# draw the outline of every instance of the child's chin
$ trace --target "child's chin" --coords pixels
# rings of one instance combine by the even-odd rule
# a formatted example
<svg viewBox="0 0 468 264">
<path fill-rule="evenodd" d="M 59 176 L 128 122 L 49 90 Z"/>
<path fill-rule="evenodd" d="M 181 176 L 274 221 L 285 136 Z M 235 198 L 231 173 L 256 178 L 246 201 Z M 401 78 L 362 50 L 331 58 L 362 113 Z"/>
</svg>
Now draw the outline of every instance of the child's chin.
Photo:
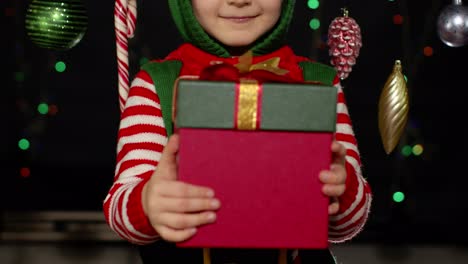
<svg viewBox="0 0 468 264">
<path fill-rule="evenodd" d="M 226 46 L 231 47 L 237 49 L 241 49 L 247 47 L 248 47 L 255 41 L 245 40 L 240 40 L 238 37 L 237 39 L 233 38 L 231 39 L 227 39 L 221 42 Z"/>
</svg>

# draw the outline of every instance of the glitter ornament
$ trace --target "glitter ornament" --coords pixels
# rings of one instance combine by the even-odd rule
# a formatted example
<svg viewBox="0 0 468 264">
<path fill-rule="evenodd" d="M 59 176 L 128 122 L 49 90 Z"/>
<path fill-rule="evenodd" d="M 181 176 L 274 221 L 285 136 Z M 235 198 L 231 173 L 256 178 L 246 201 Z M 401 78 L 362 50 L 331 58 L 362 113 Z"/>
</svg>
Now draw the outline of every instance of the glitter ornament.
<svg viewBox="0 0 468 264">
<path fill-rule="evenodd" d="M 362 46 L 362 40 L 360 27 L 353 18 L 349 17 L 349 13 L 347 9 L 343 7 L 343 16 L 335 18 L 329 26 L 327 43 L 329 47 L 329 54 L 331 57 L 331 63 L 337 71 L 340 79 L 343 80 L 347 78 L 352 70 L 352 68 L 355 64 L 361 48 Z"/>
<path fill-rule="evenodd" d="M 32 0 L 28 7 L 25 21 L 25 25 L 27 33 L 33 43 L 42 48 L 62 51 L 70 49 L 80 42 L 84 35 L 88 24 L 88 20 L 85 7 L 81 0 Z"/>
</svg>

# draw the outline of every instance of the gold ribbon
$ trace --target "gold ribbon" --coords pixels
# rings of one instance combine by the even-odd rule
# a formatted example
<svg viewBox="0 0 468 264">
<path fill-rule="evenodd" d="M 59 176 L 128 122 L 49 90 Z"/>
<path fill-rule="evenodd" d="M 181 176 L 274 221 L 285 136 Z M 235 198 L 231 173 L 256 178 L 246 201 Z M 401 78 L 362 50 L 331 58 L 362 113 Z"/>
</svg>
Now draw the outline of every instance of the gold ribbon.
<svg viewBox="0 0 468 264">
<path fill-rule="evenodd" d="M 258 109 L 259 93 L 260 87 L 258 82 L 253 80 L 241 80 L 238 89 L 237 115 L 237 128 L 240 130 L 255 130 L 257 127 L 258 114 Z"/>
<path fill-rule="evenodd" d="M 288 73 L 290 71 L 283 69 L 279 68 L 280 57 L 275 57 L 255 64 L 251 64 L 253 63 L 253 54 L 251 50 L 239 57 L 239 63 L 235 65 L 234 66 L 238 69 L 240 73 L 246 73 L 255 70 L 264 70 L 279 75 L 284 75 Z"/>
<path fill-rule="evenodd" d="M 240 82 L 236 88 L 238 89 L 236 121 L 238 130 L 253 130 L 257 129 L 258 114 L 260 90 L 260 84 L 254 80 L 241 78 Z M 234 66 L 238 69 L 240 73 L 246 73 L 255 70 L 264 70 L 279 75 L 285 75 L 290 71 L 279 68 L 280 57 L 276 57 L 254 64 L 253 64 L 253 55 L 252 51 L 250 51 L 239 57 L 239 63 Z M 203 264 L 211 264 L 210 248 L 203 248 Z M 287 250 L 281 249 L 278 258 L 278 264 L 287 264 Z"/>
<path fill-rule="evenodd" d="M 237 111 L 237 128 L 241 130 L 254 130 L 257 128 L 258 112 L 259 91 L 260 87 L 258 82 L 253 80 L 241 79 L 239 85 Z M 256 70 L 264 70 L 279 75 L 285 75 L 290 71 L 279 68 L 280 57 L 276 57 L 254 64 L 253 63 L 253 54 L 251 50 L 247 52 L 239 57 L 239 62 L 235 66 L 241 74 L 250 72 Z"/>
</svg>

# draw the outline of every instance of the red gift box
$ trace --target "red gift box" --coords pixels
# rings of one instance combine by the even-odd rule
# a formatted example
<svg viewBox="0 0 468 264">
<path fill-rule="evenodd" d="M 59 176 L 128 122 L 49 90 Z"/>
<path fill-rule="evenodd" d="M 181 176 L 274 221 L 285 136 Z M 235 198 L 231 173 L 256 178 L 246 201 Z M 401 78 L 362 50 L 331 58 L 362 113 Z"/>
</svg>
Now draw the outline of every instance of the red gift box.
<svg viewBox="0 0 468 264">
<path fill-rule="evenodd" d="M 177 244 L 181 247 L 227 248 L 277 248 L 316 249 L 328 247 L 328 198 L 321 193 L 322 185 L 318 177 L 320 170 L 329 169 L 331 158 L 331 144 L 336 124 L 336 87 L 307 84 L 264 84 L 181 80 L 178 85 L 175 104 L 177 109 L 175 126 L 180 138 L 178 177 L 182 181 L 213 188 L 221 204 L 215 223 L 199 227 L 198 232 L 189 240 Z"/>
</svg>

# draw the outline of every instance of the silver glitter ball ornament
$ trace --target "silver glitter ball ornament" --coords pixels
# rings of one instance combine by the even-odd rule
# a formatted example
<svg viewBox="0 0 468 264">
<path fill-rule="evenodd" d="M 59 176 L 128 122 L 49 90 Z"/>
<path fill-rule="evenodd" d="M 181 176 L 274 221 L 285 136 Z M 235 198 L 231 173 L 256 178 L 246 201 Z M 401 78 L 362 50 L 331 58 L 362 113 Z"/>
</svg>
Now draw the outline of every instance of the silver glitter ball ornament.
<svg viewBox="0 0 468 264">
<path fill-rule="evenodd" d="M 468 42 L 468 7 L 464 6 L 463 5 L 461 0 L 454 0 L 452 4 L 444 8 L 441 12 L 438 18 L 437 25 L 438 34 L 440 39 L 447 45 L 451 47 L 460 47 L 466 45 Z"/>
</svg>

